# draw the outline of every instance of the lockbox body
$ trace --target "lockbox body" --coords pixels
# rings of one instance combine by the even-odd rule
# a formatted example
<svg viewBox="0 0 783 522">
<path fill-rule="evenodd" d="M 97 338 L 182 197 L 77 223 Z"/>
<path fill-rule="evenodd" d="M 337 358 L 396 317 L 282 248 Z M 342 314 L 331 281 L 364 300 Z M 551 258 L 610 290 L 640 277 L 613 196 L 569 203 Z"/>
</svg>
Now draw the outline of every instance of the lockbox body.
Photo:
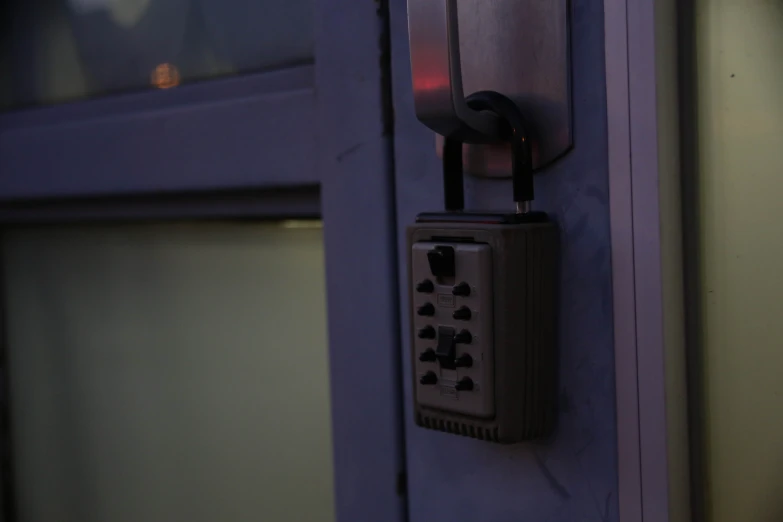
<svg viewBox="0 0 783 522">
<path fill-rule="evenodd" d="M 411 352 L 415 421 L 419 426 L 501 443 L 546 439 L 553 433 L 556 419 L 558 359 L 557 354 L 557 305 L 559 266 L 559 241 L 557 225 L 547 219 L 519 223 L 461 215 L 455 220 L 421 219 L 407 229 L 411 325 Z"/>
</svg>

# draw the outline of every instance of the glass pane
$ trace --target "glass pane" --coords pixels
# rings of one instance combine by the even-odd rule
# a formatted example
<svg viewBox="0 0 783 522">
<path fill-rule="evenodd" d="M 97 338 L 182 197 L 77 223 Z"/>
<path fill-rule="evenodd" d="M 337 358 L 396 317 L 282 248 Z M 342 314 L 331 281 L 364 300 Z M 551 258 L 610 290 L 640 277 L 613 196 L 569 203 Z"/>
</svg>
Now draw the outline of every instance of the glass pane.
<svg viewBox="0 0 783 522">
<path fill-rule="evenodd" d="M 304 522 L 334 520 L 322 230 L 318 227 L 259 224 L 179 224 L 21 228 L 8 231 L 3 241 L 7 305 L 15 468 L 20 520 L 28 522 L 243 522 L 252 520 Z"/>
<path fill-rule="evenodd" d="M 699 0 L 695 1 L 697 75 L 698 147 L 690 152 L 697 155 L 699 168 L 698 187 L 698 219 L 701 315 L 704 374 L 704 444 L 709 522 L 777 522 L 783 520 L 780 495 L 783 455 L 783 418 L 781 414 L 783 353 L 783 279 L 780 268 L 783 257 L 783 236 L 780 232 L 783 157 L 783 3 L 778 0 L 760 1 Z"/>
<path fill-rule="evenodd" d="M 149 87 L 166 88 L 191 80 L 282 66 L 311 61 L 313 56 L 312 0 L 86 0 L 10 0 L 3 3 L 0 36 L 0 107 L 58 102 L 125 90 Z"/>
</svg>

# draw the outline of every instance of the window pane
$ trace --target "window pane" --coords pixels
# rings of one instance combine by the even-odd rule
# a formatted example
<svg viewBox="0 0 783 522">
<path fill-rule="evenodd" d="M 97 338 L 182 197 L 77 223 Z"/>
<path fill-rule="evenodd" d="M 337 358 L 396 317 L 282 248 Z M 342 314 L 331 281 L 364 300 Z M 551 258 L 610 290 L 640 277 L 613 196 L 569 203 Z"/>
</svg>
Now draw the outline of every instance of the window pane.
<svg viewBox="0 0 783 522">
<path fill-rule="evenodd" d="M 125 90 L 151 87 L 164 88 L 175 86 L 185 81 L 283 66 L 311 61 L 313 56 L 312 0 L 93 0 L 14 0 L 3 2 L 0 35 L 0 107 L 59 102 Z"/>
<path fill-rule="evenodd" d="M 179 224 L 21 228 L 7 231 L 3 245 L 5 270 L 15 467 L 20 520 L 28 522 L 242 522 L 252 520 L 304 522 L 334 520 L 322 229 L 264 224 Z"/>
</svg>

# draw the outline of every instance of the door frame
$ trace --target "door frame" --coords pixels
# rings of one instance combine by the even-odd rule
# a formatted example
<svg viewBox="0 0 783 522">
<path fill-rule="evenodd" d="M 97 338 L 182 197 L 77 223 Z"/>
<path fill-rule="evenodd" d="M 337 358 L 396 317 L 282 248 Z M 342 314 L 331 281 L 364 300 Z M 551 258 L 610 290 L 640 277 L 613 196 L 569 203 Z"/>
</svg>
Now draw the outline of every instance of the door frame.
<svg viewBox="0 0 783 522">
<path fill-rule="evenodd" d="M 336 517 L 340 520 L 372 519 L 381 522 L 401 522 L 406 515 L 400 379 L 395 219 L 388 42 L 388 6 L 385 1 L 360 3 L 349 0 L 314 0 L 315 62 L 281 70 L 211 80 L 162 91 L 149 91 L 0 114 L 0 224 L 250 216 L 261 217 L 322 216 L 324 227 L 331 406 Z M 4 520 L 14 522 L 13 497 L 2 499 Z"/>
<path fill-rule="evenodd" d="M 678 73 L 678 16 L 676 0 L 605 0 L 605 25 L 610 197 L 614 305 L 618 448 L 619 508 L 621 522 L 690 521 L 691 515 L 683 278 Z"/>
</svg>

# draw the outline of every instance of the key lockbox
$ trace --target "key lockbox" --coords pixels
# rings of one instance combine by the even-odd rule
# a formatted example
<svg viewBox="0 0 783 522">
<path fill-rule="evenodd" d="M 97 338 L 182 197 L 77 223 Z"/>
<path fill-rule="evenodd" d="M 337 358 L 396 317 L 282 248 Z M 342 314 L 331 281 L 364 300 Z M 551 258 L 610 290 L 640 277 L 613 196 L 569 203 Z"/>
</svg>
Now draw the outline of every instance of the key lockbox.
<svg viewBox="0 0 783 522">
<path fill-rule="evenodd" d="M 514 127 L 514 188 L 517 213 L 463 211 L 461 144 L 446 140 L 444 151 L 444 183 L 447 212 L 422 213 L 407 231 L 411 337 L 411 358 L 415 421 L 423 427 L 501 443 L 548 439 L 556 424 L 557 370 L 557 303 L 559 271 L 559 237 L 557 225 L 544 213 L 531 211 L 525 204 L 532 200 L 533 176 L 529 161 L 529 146 L 517 118 L 509 117 Z M 467 100 L 477 108 L 494 110 L 503 118 L 513 110 L 498 93 L 478 93 Z"/>
</svg>

